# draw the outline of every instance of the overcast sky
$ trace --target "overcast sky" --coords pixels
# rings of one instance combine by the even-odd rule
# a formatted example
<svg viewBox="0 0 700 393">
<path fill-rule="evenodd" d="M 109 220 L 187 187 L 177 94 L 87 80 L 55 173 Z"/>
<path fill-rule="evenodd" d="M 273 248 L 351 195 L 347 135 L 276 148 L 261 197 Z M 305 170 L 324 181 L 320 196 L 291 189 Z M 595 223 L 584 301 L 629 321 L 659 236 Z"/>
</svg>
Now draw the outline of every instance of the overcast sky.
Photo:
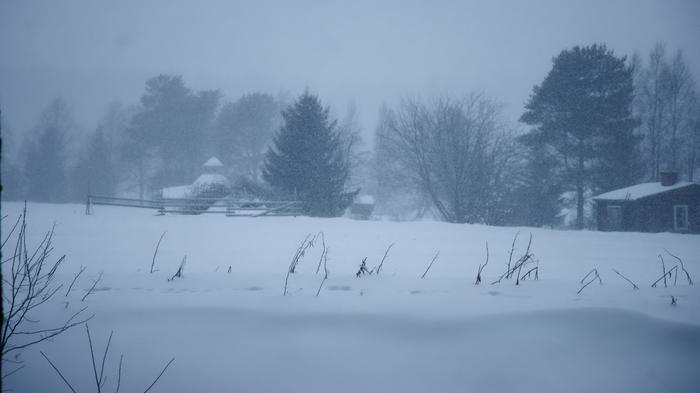
<svg viewBox="0 0 700 393">
<path fill-rule="evenodd" d="M 393 103 L 403 95 L 459 94 L 478 89 L 506 103 L 508 116 L 515 122 L 533 86 L 541 81 L 551 67 L 551 58 L 572 45 L 605 42 L 620 55 L 639 51 L 644 57 L 656 41 L 665 41 L 671 50 L 682 47 L 697 80 L 700 76 L 700 0 L 476 1 L 192 1 L 0 0 L 0 103 L 7 121 L 16 132 L 24 132 L 35 124 L 39 113 L 54 96 L 63 96 L 69 103 L 80 126 L 91 131 L 109 103 L 117 99 L 126 104 L 138 102 L 146 79 L 160 73 L 181 74 L 192 89 L 220 89 L 230 101 L 250 91 L 285 92 L 295 96 L 307 86 L 341 114 L 350 102 L 356 103 L 365 132 L 373 132 L 380 104 Z"/>
</svg>

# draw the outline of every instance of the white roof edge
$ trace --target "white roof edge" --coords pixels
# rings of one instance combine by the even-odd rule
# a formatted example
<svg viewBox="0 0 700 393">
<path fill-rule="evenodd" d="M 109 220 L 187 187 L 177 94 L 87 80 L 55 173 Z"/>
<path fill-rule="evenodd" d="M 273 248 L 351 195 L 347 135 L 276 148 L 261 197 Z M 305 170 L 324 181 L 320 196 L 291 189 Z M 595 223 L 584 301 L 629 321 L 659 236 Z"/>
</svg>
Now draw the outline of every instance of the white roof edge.
<svg viewBox="0 0 700 393">
<path fill-rule="evenodd" d="M 666 192 L 683 188 L 690 186 L 697 185 L 697 183 L 681 181 L 669 186 L 662 186 L 660 182 L 655 182 L 643 183 L 603 193 L 593 197 L 594 200 L 608 200 L 615 201 L 636 200 Z"/>
</svg>

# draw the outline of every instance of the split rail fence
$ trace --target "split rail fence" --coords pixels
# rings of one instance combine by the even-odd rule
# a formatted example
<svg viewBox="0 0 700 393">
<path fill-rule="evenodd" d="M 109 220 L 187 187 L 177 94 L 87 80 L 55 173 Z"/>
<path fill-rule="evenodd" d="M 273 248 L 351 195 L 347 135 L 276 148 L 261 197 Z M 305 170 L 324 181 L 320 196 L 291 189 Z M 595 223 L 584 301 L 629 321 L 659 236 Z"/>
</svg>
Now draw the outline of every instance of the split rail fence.
<svg viewBox="0 0 700 393">
<path fill-rule="evenodd" d="M 152 209 L 163 215 L 167 213 L 174 214 L 187 214 L 191 215 L 202 214 L 224 214 L 231 217 L 238 216 L 256 217 L 269 216 L 293 216 L 302 215 L 302 207 L 300 201 L 265 201 L 245 200 L 229 198 L 185 198 L 181 199 L 167 198 L 161 198 L 149 200 L 95 195 L 88 195 L 86 203 L 86 214 L 92 214 L 93 206 L 98 205 Z"/>
</svg>

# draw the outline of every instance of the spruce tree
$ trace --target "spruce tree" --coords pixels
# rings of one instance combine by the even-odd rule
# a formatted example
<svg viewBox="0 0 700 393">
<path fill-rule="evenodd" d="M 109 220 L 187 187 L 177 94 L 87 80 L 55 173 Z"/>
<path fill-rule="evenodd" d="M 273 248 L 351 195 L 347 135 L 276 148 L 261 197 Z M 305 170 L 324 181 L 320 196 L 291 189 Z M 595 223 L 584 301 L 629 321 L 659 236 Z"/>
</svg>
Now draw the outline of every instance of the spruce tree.
<svg viewBox="0 0 700 393">
<path fill-rule="evenodd" d="M 266 154 L 263 178 L 271 185 L 289 194 L 297 196 L 302 202 L 306 213 L 313 216 L 339 216 L 350 202 L 350 195 L 343 193 L 349 172 L 347 161 L 341 148 L 341 141 L 336 130 L 336 121 L 329 120 L 329 108 L 324 108 L 317 96 L 310 94 L 307 90 L 299 98 L 282 113 L 284 124 L 274 138 L 273 143 Z"/>
</svg>

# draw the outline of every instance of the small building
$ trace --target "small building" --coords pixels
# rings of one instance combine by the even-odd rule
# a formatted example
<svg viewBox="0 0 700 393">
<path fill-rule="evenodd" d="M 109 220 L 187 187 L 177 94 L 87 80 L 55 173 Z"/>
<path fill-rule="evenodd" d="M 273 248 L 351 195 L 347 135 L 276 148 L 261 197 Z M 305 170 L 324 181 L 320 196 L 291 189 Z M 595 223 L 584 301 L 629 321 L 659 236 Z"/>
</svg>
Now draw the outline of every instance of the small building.
<svg viewBox="0 0 700 393">
<path fill-rule="evenodd" d="M 374 198 L 369 195 L 359 195 L 354 198 L 353 202 L 350 206 L 349 210 L 349 214 L 351 218 L 363 220 L 367 220 L 370 218 L 374 208 Z"/>
<path fill-rule="evenodd" d="M 678 174 L 674 172 L 661 173 L 661 181 L 644 183 L 604 193 L 592 198 L 596 202 L 597 230 L 606 231 L 670 232 L 691 233 L 700 233 L 700 184 L 682 181 L 678 181 Z"/>
<path fill-rule="evenodd" d="M 166 187 L 161 190 L 161 197 L 165 199 L 180 199 L 209 197 L 216 196 L 230 192 L 230 184 L 227 178 L 223 175 L 225 168 L 219 159 L 215 157 L 210 157 L 202 166 L 203 170 L 201 175 L 191 184 L 178 186 Z"/>
</svg>

